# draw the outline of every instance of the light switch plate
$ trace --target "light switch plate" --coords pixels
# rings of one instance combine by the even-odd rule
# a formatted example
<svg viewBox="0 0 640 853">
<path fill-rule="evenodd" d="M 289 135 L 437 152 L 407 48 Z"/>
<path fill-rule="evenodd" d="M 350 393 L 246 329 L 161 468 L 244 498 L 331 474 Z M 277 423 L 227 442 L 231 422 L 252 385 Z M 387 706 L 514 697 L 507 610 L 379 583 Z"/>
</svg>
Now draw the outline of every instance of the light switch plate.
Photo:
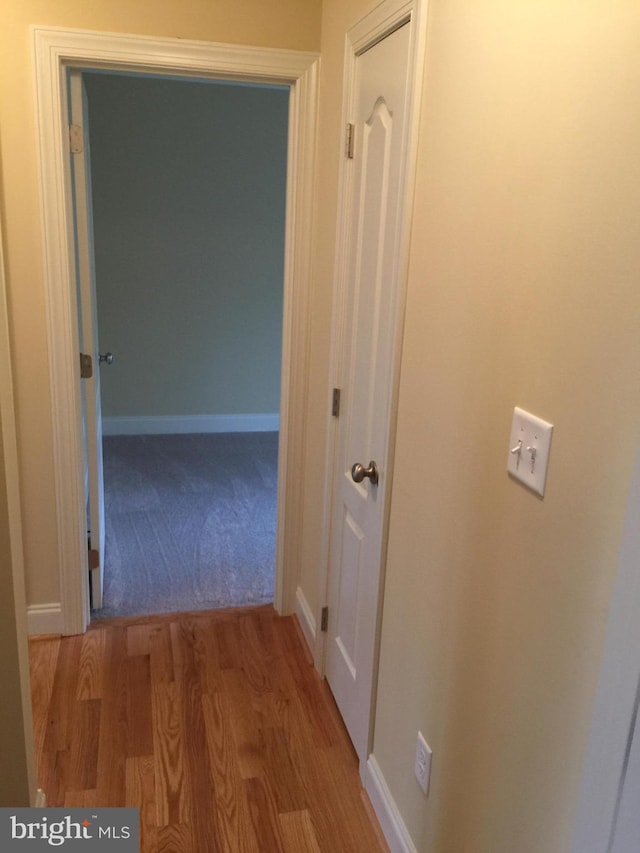
<svg viewBox="0 0 640 853">
<path fill-rule="evenodd" d="M 552 435 L 553 425 L 515 406 L 514 411 L 510 439 L 507 469 L 510 475 L 522 483 L 540 496 L 544 495 Z"/>
</svg>

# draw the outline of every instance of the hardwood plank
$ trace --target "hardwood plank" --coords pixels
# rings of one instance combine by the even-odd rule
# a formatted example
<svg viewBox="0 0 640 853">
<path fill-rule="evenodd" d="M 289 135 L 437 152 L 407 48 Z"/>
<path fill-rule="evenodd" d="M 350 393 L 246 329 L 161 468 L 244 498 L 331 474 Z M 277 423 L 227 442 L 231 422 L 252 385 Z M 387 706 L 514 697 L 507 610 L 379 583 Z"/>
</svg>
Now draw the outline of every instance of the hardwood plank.
<svg viewBox="0 0 640 853">
<path fill-rule="evenodd" d="M 242 673 L 237 670 L 229 669 L 222 672 L 223 694 L 223 706 L 225 715 L 231 722 L 231 728 L 235 742 L 241 778 L 246 779 L 263 775 L 266 751 L 263 731 L 260 725 L 259 719 L 251 703 L 251 698 Z"/>
<path fill-rule="evenodd" d="M 151 696 L 151 681 L 150 660 L 149 656 L 139 655 L 134 657 L 128 656 L 124 663 L 127 683 L 127 729 L 126 758 L 154 754 Z"/>
<path fill-rule="evenodd" d="M 52 694 L 60 646 L 60 637 L 53 637 L 49 640 L 30 640 L 29 645 L 30 674 L 32 703 L 34 723 L 34 736 L 36 755 L 40 756 L 44 747 L 44 743 L 47 730 L 48 711 Z"/>
<path fill-rule="evenodd" d="M 251 819 L 255 833 L 261 844 L 261 850 L 271 853 L 284 853 L 285 849 L 274 799 L 269 788 L 267 780 L 260 778 L 249 778 L 244 781 L 249 805 Z"/>
<path fill-rule="evenodd" d="M 61 805 L 67 808 L 94 808 L 98 806 L 95 788 L 94 790 L 72 791 L 67 791 L 65 795 L 64 801 Z"/>
<path fill-rule="evenodd" d="M 214 805 L 217 781 L 210 772 L 208 759 L 207 742 L 202 700 L 203 696 L 201 678 L 203 655 L 203 647 L 192 620 L 182 620 L 172 624 L 172 634 L 174 653 L 177 649 L 180 662 L 180 688 L 183 701 L 181 706 L 185 765 L 191 788 L 190 817 L 196 849 L 217 848 L 220 842 L 220 830 Z"/>
<path fill-rule="evenodd" d="M 294 681 L 296 692 L 302 704 L 315 736 L 318 746 L 330 746 L 334 744 L 338 737 L 336 726 L 329 709 L 326 697 L 323 692 L 319 676 L 315 669 L 300 655 L 293 651 L 284 654 L 284 660 Z"/>
<path fill-rule="evenodd" d="M 127 646 L 127 655 L 132 656 L 149 655 L 151 650 L 150 647 L 150 635 L 156 629 L 153 623 L 130 625 L 126 628 Z"/>
<path fill-rule="evenodd" d="M 292 617 L 285 617 L 280 619 L 276 619 L 273 624 L 275 640 L 277 644 L 280 654 L 291 652 L 302 655 L 307 660 L 301 645 L 300 639 L 295 627 L 295 624 Z"/>
<path fill-rule="evenodd" d="M 65 638 L 65 642 L 61 642 L 56 664 L 56 670 L 48 710 L 46 732 L 43 746 L 44 752 L 56 752 L 68 749 L 71 741 L 71 732 L 70 721 L 73 715 L 74 703 L 77 688 L 78 666 L 82 639 L 81 635 Z"/>
<path fill-rule="evenodd" d="M 339 746 L 315 751 L 312 761 L 307 761 L 298 768 L 302 782 L 309 794 L 309 810 L 312 817 L 321 849 L 330 853 L 364 853 L 380 849 L 378 838 L 371 825 L 371 821 L 362 804 L 357 766 L 344 762 L 342 752 Z"/>
<path fill-rule="evenodd" d="M 87 632 L 82 638 L 80 657 L 77 693 L 77 699 L 86 700 L 101 699 L 103 694 L 103 687 L 106 635 L 105 630 L 93 630 Z"/>
<path fill-rule="evenodd" d="M 211 618 L 194 620 L 194 629 L 197 635 L 202 657 L 200 661 L 200 675 L 203 693 L 217 692 L 221 685 L 221 671 L 219 659 L 219 648 L 216 640 L 214 626 L 215 620 Z"/>
<path fill-rule="evenodd" d="M 108 632 L 105 650 L 103 693 L 98 753 L 97 796 L 100 803 L 105 806 L 123 807 L 125 798 L 125 767 L 128 727 L 127 718 L 128 696 L 128 683 L 126 669 L 126 638 L 125 629 L 115 627 Z"/>
<path fill-rule="evenodd" d="M 213 777 L 216 779 L 215 792 L 215 803 L 218 819 L 221 845 L 224 849 L 240 853 L 260 853 L 264 848 L 259 844 L 254 831 L 247 796 L 240 774 L 239 762 L 229 721 L 224 712 L 222 697 L 219 692 L 202 696 L 204 717 L 206 726 L 208 755 Z"/>
<path fill-rule="evenodd" d="M 189 784 L 185 771 L 181 724 L 182 715 L 181 700 L 178 687 L 174 681 L 170 683 L 152 683 L 152 703 L 154 754 L 156 756 L 155 779 L 157 814 L 157 823 L 159 827 L 167 827 L 173 824 L 186 824 L 190 818 L 189 799 L 190 795 Z"/>
<path fill-rule="evenodd" d="M 146 755 L 127 758 L 125 776 L 125 807 L 139 808 L 140 846 L 141 853 L 153 853 L 158 847 L 158 831 L 156 821 L 155 770 L 153 755 Z"/>
<path fill-rule="evenodd" d="M 242 666 L 240 633 L 237 618 L 214 622 L 214 631 L 218 649 L 218 653 L 219 665 L 221 670 L 232 669 L 240 669 Z"/>
<path fill-rule="evenodd" d="M 75 733 L 68 754 L 67 771 L 64 777 L 65 789 L 75 789 L 80 790 L 95 789 L 97 784 L 98 755 L 101 709 L 101 701 L 96 699 L 77 701 L 73 724 Z"/>
<path fill-rule="evenodd" d="M 189 824 L 172 824 L 165 826 L 159 826 L 157 832 L 157 847 L 158 853 L 199 853 L 198 848 L 194 846 L 194 842 L 192 828 Z M 216 848 L 211 847 L 211 851 L 217 853 Z"/>
<path fill-rule="evenodd" d="M 174 681 L 174 668 L 170 628 L 170 623 L 164 620 L 153 627 L 149 637 L 151 673 L 152 684 L 169 683 Z"/>
<path fill-rule="evenodd" d="M 60 753 L 42 751 L 37 757 L 37 784 L 42 790 L 46 792 L 48 806 L 62 806 L 64 802 L 65 793 L 63 781 L 63 764 L 60 760 Z"/>
<path fill-rule="evenodd" d="M 318 843 L 309 810 L 279 814 L 280 827 L 286 853 L 321 853 L 321 849 Z"/>
<path fill-rule="evenodd" d="M 308 806 L 307 795 L 297 770 L 291 758 L 288 739 L 284 731 L 279 728 L 269 728 L 266 732 L 266 774 L 269 778 L 278 813 L 303 810 Z"/>
<path fill-rule="evenodd" d="M 267 630 L 265 624 L 260 624 L 260 620 L 250 615 L 246 615 L 239 618 L 240 650 L 241 668 L 252 691 L 260 696 L 272 690 L 273 685 L 270 675 L 270 666 L 274 657 L 274 640 Z"/>
</svg>

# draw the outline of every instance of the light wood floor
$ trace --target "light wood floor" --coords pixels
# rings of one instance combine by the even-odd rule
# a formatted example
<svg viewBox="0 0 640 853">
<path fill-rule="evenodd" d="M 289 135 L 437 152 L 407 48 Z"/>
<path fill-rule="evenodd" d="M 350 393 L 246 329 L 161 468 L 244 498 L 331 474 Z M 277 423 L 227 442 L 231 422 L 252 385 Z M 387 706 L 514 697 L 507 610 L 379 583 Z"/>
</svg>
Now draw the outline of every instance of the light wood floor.
<svg viewBox="0 0 640 853">
<path fill-rule="evenodd" d="M 39 779 L 49 806 L 137 806 L 140 810 L 142 852 L 192 853 L 258 851 L 371 853 L 387 850 L 359 781 L 356 759 L 327 685 L 320 680 L 305 652 L 293 617 L 278 618 L 269 606 L 242 611 L 220 611 L 98 622 L 82 636 L 35 639 L 30 642 L 34 720 Z"/>
</svg>

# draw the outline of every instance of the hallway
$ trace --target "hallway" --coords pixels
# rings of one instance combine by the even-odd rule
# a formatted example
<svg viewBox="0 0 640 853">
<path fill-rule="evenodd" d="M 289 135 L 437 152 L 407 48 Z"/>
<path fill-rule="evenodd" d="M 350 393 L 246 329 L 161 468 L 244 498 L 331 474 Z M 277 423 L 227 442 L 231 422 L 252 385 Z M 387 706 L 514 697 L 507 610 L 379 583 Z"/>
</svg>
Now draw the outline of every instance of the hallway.
<svg viewBox="0 0 640 853">
<path fill-rule="evenodd" d="M 49 806 L 135 806 L 140 809 L 141 851 L 194 851 L 257 851 L 319 851 L 353 853 L 386 849 L 360 784 L 356 759 L 330 693 L 307 658 L 293 617 L 278 617 L 270 606 L 256 608 L 122 619 L 95 623 L 84 635 L 32 639 L 30 646 L 34 718 L 39 783 L 46 793 Z"/>
</svg>

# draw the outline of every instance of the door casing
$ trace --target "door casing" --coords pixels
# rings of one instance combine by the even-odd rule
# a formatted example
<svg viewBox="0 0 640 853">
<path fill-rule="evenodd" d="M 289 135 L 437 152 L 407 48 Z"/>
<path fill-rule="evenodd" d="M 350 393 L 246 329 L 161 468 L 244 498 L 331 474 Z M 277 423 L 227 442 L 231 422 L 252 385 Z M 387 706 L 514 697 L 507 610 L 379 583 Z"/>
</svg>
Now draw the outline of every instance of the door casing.
<svg viewBox="0 0 640 853">
<path fill-rule="evenodd" d="M 37 27 L 33 31 L 35 53 L 40 177 L 42 205 L 45 292 L 50 373 L 57 532 L 57 563 L 60 587 L 61 631 L 65 634 L 83 633 L 89 622 L 88 574 L 82 452 L 82 412 L 78 362 L 77 298 L 75 292 L 73 214 L 68 143 L 67 69 L 71 68 L 108 70 L 289 85 L 290 92 L 285 245 L 285 258 L 276 563 L 275 606 L 280 613 L 293 611 L 302 522 L 302 478 L 296 475 L 304 455 L 305 421 L 297 413 L 306 411 L 313 170 L 315 151 L 318 75 L 318 55 L 313 53 L 234 46 L 184 40 Z"/>
<path fill-rule="evenodd" d="M 389 423 L 386 473 L 387 483 L 384 506 L 381 557 L 381 578 L 375 641 L 373 683 L 367 755 L 372 748 L 382 606 L 382 597 L 393 475 L 396 417 L 400 370 L 400 357 L 404 324 L 410 236 L 418 143 L 418 121 L 425 56 L 427 0 L 386 0 L 348 30 L 345 47 L 342 127 L 346 128 L 353 111 L 355 91 L 357 57 L 404 24 L 411 26 L 409 68 L 411 94 L 408 106 L 405 158 L 401 171 L 403 200 L 400 218 L 400 234 L 397 270 L 397 295 L 395 315 L 391 320 L 394 336 L 391 404 L 388 415 Z M 337 227 L 336 260 L 334 279 L 331 366 L 332 385 L 338 388 L 344 387 L 343 340 L 348 331 L 343 322 L 349 284 L 347 271 L 349 242 L 348 236 L 351 190 L 351 177 L 344 151 L 341 145 Z M 329 598 L 331 521 L 334 516 L 333 499 L 338 447 L 339 419 L 332 419 L 325 468 L 324 530 L 330 530 L 323 542 L 322 564 L 328 568 L 320 579 L 319 599 L 326 605 Z M 326 633 L 317 632 L 314 653 L 315 664 L 324 675 L 326 652 Z M 365 778 L 367 757 L 360 756 L 360 775 Z"/>
</svg>

